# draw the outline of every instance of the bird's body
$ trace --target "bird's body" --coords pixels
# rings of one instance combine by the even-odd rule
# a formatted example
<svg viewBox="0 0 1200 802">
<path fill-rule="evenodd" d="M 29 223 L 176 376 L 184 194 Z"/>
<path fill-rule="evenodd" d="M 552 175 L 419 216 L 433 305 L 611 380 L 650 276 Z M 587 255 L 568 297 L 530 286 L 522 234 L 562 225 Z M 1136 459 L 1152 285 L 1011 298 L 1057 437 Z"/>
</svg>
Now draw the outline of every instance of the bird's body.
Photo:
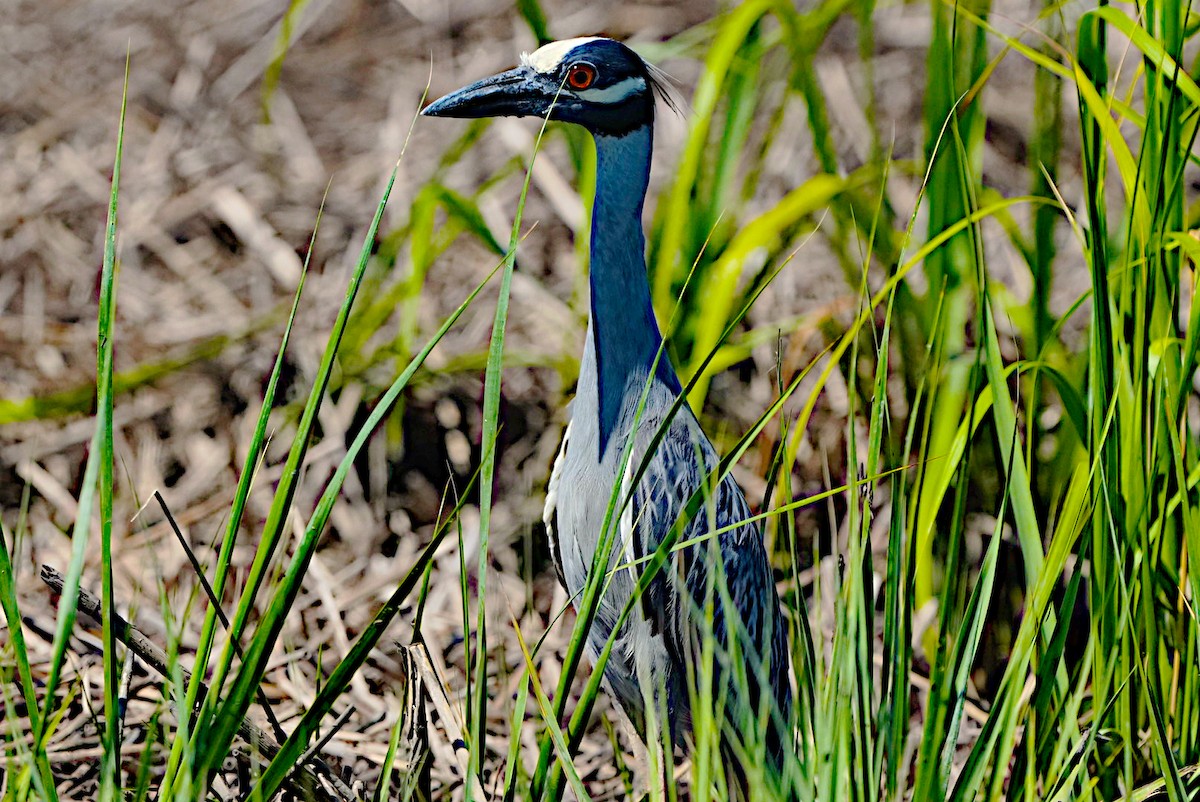
<svg viewBox="0 0 1200 802">
<path fill-rule="evenodd" d="M 611 635 L 615 644 L 604 672 L 608 688 L 643 739 L 647 733 L 647 705 L 655 706 L 676 745 L 686 748 L 691 737 L 696 673 L 705 643 L 716 645 L 714 697 L 724 699 L 723 747 L 740 739 L 742 749 L 764 749 L 776 765 L 785 749 L 791 707 L 786 633 L 760 531 L 741 490 L 729 475 L 717 479 L 717 454 L 687 404 L 678 404 L 682 386 L 666 353 L 653 311 L 646 272 L 642 211 L 649 176 L 654 112 L 654 78 L 639 57 L 616 41 L 596 38 L 553 43 L 524 58 L 521 67 L 469 87 L 434 104 L 427 113 L 449 116 L 544 115 L 584 125 L 593 133 L 597 152 L 597 182 L 592 224 L 589 324 L 571 418 L 548 488 L 545 519 L 555 561 L 570 597 L 578 602 L 591 569 L 615 491 L 617 512 L 608 563 L 612 579 L 599 601 L 587 646 L 594 661 Z M 613 635 L 617 620 L 636 588 L 644 557 L 654 553 L 698 491 L 706 501 L 682 530 L 681 547 L 651 584 L 624 625 Z M 654 446 L 640 477 L 637 469 Z"/>
</svg>

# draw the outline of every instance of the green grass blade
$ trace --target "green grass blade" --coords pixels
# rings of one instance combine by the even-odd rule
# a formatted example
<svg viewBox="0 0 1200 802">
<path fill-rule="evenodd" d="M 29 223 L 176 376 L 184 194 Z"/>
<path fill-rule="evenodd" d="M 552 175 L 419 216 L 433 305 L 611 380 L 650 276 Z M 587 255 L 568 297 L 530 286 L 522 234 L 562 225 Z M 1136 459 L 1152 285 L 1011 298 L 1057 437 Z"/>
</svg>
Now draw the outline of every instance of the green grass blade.
<svg viewBox="0 0 1200 802">
<path fill-rule="evenodd" d="M 19 679 L 19 686 L 31 731 L 36 733 L 42 730 L 42 715 L 39 706 L 16 593 L 16 576 L 7 544 L 7 530 L 0 524 L 0 603 L 7 623 L 9 644 Z M 39 791 L 48 799 L 56 799 L 56 793 L 52 771 L 43 743 L 35 741 L 30 756 Z M 15 706 L 6 699 L 6 709 L 13 710 Z"/>
<path fill-rule="evenodd" d="M 214 599 L 223 598 L 238 534 L 241 528 L 249 495 L 258 466 L 266 449 L 268 423 L 272 412 L 288 346 L 305 285 L 324 206 L 324 200 L 319 210 L 285 327 L 242 467 L 216 562 L 216 569 L 212 584 Z M 173 740 L 164 783 L 170 785 L 189 743 L 188 734 L 193 731 L 192 717 L 206 671 L 200 669 L 208 665 L 218 629 L 218 607 L 211 603 L 205 612 L 194 659 L 195 670 L 184 694 L 184 703 L 177 713 L 181 730 Z"/>
<path fill-rule="evenodd" d="M 365 239 L 359 259 L 331 333 L 283 471 L 246 584 L 231 622 L 230 633 L 212 682 L 212 690 L 206 698 L 198 719 L 197 742 L 198 776 L 204 777 L 219 765 L 251 697 L 240 698 L 250 684 L 246 667 L 250 660 L 253 647 L 246 649 L 246 659 L 238 676 L 241 680 L 238 696 L 221 703 L 224 683 L 232 665 L 234 653 L 233 642 L 241 639 L 270 560 L 278 546 L 299 478 L 299 473 L 330 377 L 347 320 L 372 249 L 386 203 L 395 180 L 397 169 L 393 169 Z M 260 649 L 266 642 L 257 640 Z M 222 712 L 215 713 L 220 703 Z"/>
<path fill-rule="evenodd" d="M 113 592 L 112 548 L 113 485 L 114 481 L 113 426 L 114 399 L 113 386 L 114 320 L 116 308 L 116 246 L 119 186 L 123 152 L 125 119 L 129 77 L 129 59 L 127 55 L 114 163 L 105 231 L 98 318 L 97 377 L 97 424 L 100 446 L 99 497 L 101 547 L 101 597 L 105 614 L 102 621 L 104 726 L 99 792 L 99 802 L 112 802 L 119 796 L 121 731 L 117 707 L 117 695 L 120 683 L 120 668 L 113 622 L 116 607 Z"/>
<path fill-rule="evenodd" d="M 480 773 L 482 756 L 486 753 L 487 690 L 486 579 L 490 562 L 489 541 L 495 466 L 495 448 L 498 431 L 505 334 L 512 277 L 515 266 L 517 246 L 520 240 L 520 227 L 532 174 L 533 163 L 540 148 L 549 118 L 547 113 L 535 142 L 518 201 L 508 248 L 503 264 L 499 295 L 494 317 L 485 376 L 481 444 L 482 452 L 479 509 L 479 560 L 476 579 L 478 602 L 478 613 L 476 627 L 476 658 L 473 706 L 469 719 L 472 739 L 468 770 L 473 776 Z M 467 802 L 472 800 L 472 786 L 468 783 Z"/>
<path fill-rule="evenodd" d="M 438 528 L 430 541 L 385 603 L 368 624 L 319 690 L 316 697 L 260 778 L 253 792 L 264 800 L 273 798 L 291 772 L 324 718 L 350 683 L 353 676 L 366 661 L 392 621 L 401 610 L 412 591 L 420 583 L 450 527 L 457 518 L 466 497 L 466 493 Z M 321 518 L 320 530 L 324 525 L 342 484 L 335 475 L 322 498 L 323 503 L 313 519 Z M 338 468 L 349 467 L 375 426 L 368 424 L 363 427 L 356 439 L 359 449 L 352 448 Z M 381 404 L 375 411 L 375 425 L 382 421 L 391 404 Z M 285 581 L 282 593 L 295 592 L 297 583 Z M 287 579 L 294 579 L 298 575 L 294 562 Z M 399 379 L 393 387 L 397 396 L 404 386 Z M 282 603 L 277 606 L 286 613 L 287 608 Z"/>
<path fill-rule="evenodd" d="M 391 386 L 357 435 L 323 492 L 301 540 L 297 545 L 285 575 L 245 652 L 245 657 L 232 685 L 215 718 L 209 749 L 216 753 L 226 751 L 240 721 L 251 703 L 274 644 L 299 591 L 301 582 L 345 480 L 370 435 L 388 413 L 412 377 L 436 345 L 476 297 L 486 282 L 486 278 L 447 320 Z M 327 691 L 334 686 L 332 676 L 321 691 Z M 298 738 L 296 729 L 288 741 Z M 417 571 L 413 583 L 421 577 Z M 211 770 L 211 764 L 204 767 Z"/>
</svg>

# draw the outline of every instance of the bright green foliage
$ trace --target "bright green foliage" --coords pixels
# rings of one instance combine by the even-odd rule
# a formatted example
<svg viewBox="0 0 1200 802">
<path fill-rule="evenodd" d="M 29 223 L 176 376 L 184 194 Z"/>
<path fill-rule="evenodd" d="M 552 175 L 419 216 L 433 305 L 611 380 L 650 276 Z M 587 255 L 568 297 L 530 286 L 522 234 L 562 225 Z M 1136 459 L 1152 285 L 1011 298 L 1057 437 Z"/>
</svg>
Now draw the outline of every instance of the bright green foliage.
<svg viewBox="0 0 1200 802">
<path fill-rule="evenodd" d="M 643 53 L 702 60 L 684 140 L 657 203 L 649 238 L 655 300 L 690 402 L 704 417 L 712 377 L 810 320 L 750 323 L 753 304 L 782 272 L 798 269 L 807 237 L 822 236 L 841 266 L 850 312 L 819 321 L 826 340 L 811 362 L 777 372 L 775 397 L 741 436 L 726 439 L 714 482 L 774 431 L 761 523 L 775 558 L 789 620 L 796 691 L 795 750 L 786 777 L 797 800 L 1190 800 L 1200 768 L 1200 490 L 1200 410 L 1194 391 L 1200 348 L 1194 172 L 1200 89 L 1188 71 L 1198 24 L 1189 6 L 1173 0 L 1070 14 L 1052 3 L 1019 39 L 998 32 L 987 0 L 955 4 L 932 1 L 920 163 L 894 161 L 869 88 L 864 93 L 865 163 L 845 165 L 815 61 L 834 26 L 855 25 L 864 76 L 873 75 L 873 0 L 824 0 L 801 11 L 783 0 L 752 0 Z M 503 371 L 525 364 L 503 345 L 525 190 L 507 247 L 485 225 L 479 199 L 530 164 L 514 158 L 484 188 L 451 190 L 448 170 L 479 146 L 487 123 L 472 123 L 447 152 L 395 231 L 379 231 L 386 195 L 380 203 L 306 403 L 295 411 L 290 453 L 244 586 L 229 587 L 231 565 L 302 291 L 294 299 L 213 572 L 214 595 L 238 600 L 227 634 L 207 607 L 194 663 L 215 666 L 207 698 L 178 662 L 179 615 L 163 602 L 172 672 L 164 690 L 173 710 L 152 728 L 169 748 L 165 766 L 152 766 L 148 747 L 135 772 L 119 770 L 115 683 L 123 653 L 106 627 L 101 796 L 190 800 L 206 793 L 252 703 L 349 470 L 376 429 L 396 437 L 404 390 L 422 378 L 426 357 L 495 274 L 501 277 L 490 350 L 453 361 L 446 370 L 485 370 L 479 564 L 462 567 L 463 628 L 472 638 L 463 704 L 470 774 L 490 773 L 491 784 L 465 783 L 468 799 L 503 788 L 504 799 L 542 800 L 593 793 L 573 763 L 601 691 L 601 670 L 584 673 L 583 636 L 610 577 L 599 560 L 572 616 L 551 625 L 573 628 L 556 688 L 539 676 L 541 633 L 515 632 L 525 679 L 514 699 L 495 691 L 495 610 L 488 611 L 489 529 Z M 20 628 L 11 532 L 0 539 L 0 602 L 12 635 L 0 648 L 0 686 L 6 712 L 21 702 L 34 737 L 5 743 L 5 799 L 57 798 L 46 746 L 64 714 L 63 667 L 93 512 L 99 509 L 104 605 L 112 610 L 113 409 L 125 392 L 179 366 L 175 361 L 113 374 L 117 194 L 123 143 L 118 138 L 100 293 L 96 419 L 45 689 L 38 688 Z M 405 576 L 255 780 L 258 799 L 274 796 L 408 597 L 425 598 L 433 552 L 455 528 L 460 499 Z M 381 371 L 399 378 L 370 392 L 377 399 L 295 543 L 284 549 L 285 526 L 318 410 L 330 391 Z M 983 181 L 990 78 L 1006 58 L 1033 64 L 1027 196 L 1002 198 Z M 845 456 L 823 494 L 798 496 L 794 470 L 807 429 L 835 372 L 850 386 Z M 430 335 L 418 326 L 427 272 L 461 235 L 476 238 L 502 261 Z M 700 683 L 691 797 L 725 799 L 728 770 L 715 746 L 719 722 Z M 768 205 L 760 198 L 759 181 L 786 137 L 812 141 L 810 172 Z M 91 387 L 51 399 L 0 402 L 0 421 L 75 413 L 92 403 Z M 984 246 L 984 234 L 1005 236 L 1031 289 L 1027 300 L 999 282 Z M 563 139 L 586 204 L 594 178 L 594 157 L 584 137 L 549 126 L 544 135 Z M 682 545 L 683 519 L 655 552 L 633 566 L 643 589 Z M 799 528 L 797 513 L 841 497 L 827 541 Z M 1050 304 L 1055 277 L 1082 264 L 1088 289 L 1062 309 Z M 897 216 L 888 188 L 920 176 L 917 207 Z M 522 0 L 517 9 L 540 41 L 549 22 L 536 0 Z M 628 500 L 611 489 L 603 542 L 611 543 Z M 1083 175 L 1077 197 L 1064 199 L 1057 182 L 1072 171 Z M 525 755 L 519 727 L 536 727 L 539 752 Z M 513 733 L 487 737 L 498 704 Z M 677 799 L 675 787 L 650 784 L 650 798 Z M 553 363 L 569 382 L 576 363 L 570 353 Z M 770 780 L 748 765 L 759 796 L 766 799 Z M 712 671 L 712 644 L 702 644 L 699 672 Z M 688 504 L 688 514 L 705 514 L 704 488 Z M 1065 130 L 1073 97 L 1080 131 Z M 1002 660 L 984 658 L 987 647 L 1003 641 Z M 586 223 L 577 233 L 579 256 L 586 256 Z M 398 308 L 400 325 L 379 336 Z"/>
<path fill-rule="evenodd" d="M 813 79 L 813 57 L 835 22 L 852 8 L 849 0 L 832 0 L 801 14 L 792 4 L 774 0 L 756 0 L 742 4 L 712 24 L 711 35 L 690 43 L 689 52 L 704 59 L 705 68 L 690 103 L 689 130 L 670 184 L 657 205 L 649 238 L 650 268 L 655 304 L 662 314 L 673 307 L 678 297 L 683 309 L 671 342 L 676 364 L 687 379 L 709 363 L 688 398 L 695 408 L 703 405 L 711 373 L 738 360 L 745 349 L 720 337 L 732 317 L 793 251 L 797 237 L 810 232 L 827 209 L 833 213 L 831 241 L 854 287 L 857 261 L 849 246 L 857 221 L 869 229 L 875 206 L 873 177 L 881 165 L 869 165 L 845 176 L 840 169 L 825 110 L 825 101 Z M 756 215 L 749 211 L 757 192 L 757 180 L 780 141 L 787 142 L 783 113 L 797 101 L 806 106 L 820 173 L 799 184 L 773 207 Z M 889 219 L 877 248 L 886 261 L 895 257 Z M 740 280 L 754 258 L 762 262 L 750 282 Z"/>
</svg>

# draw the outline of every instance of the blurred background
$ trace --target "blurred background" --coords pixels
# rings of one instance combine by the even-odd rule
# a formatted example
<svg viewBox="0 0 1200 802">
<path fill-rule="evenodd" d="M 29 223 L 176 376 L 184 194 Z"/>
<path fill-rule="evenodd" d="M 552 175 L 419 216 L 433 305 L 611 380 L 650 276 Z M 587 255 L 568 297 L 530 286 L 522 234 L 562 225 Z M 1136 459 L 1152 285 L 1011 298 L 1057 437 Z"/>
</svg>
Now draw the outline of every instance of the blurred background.
<svg viewBox="0 0 1200 802">
<path fill-rule="evenodd" d="M 602 32 L 627 41 L 673 76 L 682 104 L 678 115 L 661 105 L 647 223 L 653 230 L 652 277 L 661 320 L 685 303 L 671 349 L 685 374 L 716 344 L 707 333 L 767 270 L 781 269 L 711 365 L 693 401 L 718 448 L 728 448 L 776 398 L 779 383 L 821 354 L 858 314 L 863 282 L 877 290 L 905 246 L 901 235 L 917 205 L 931 132 L 926 101 L 932 25 L 929 4 L 800 3 L 805 59 L 786 49 L 791 31 L 770 23 L 738 58 L 712 109 L 694 93 L 714 40 L 735 8 L 714 2 L 577 2 L 509 3 L 492 0 L 393 0 L 299 3 L 245 1 L 10 3 L 0 31 L 0 520 L 27 533 L 17 554 L 18 590 L 34 656 L 48 651 L 54 601 L 35 576 L 42 562 L 65 568 L 94 407 L 97 285 L 126 58 L 129 84 L 118 247 L 115 567 L 118 599 L 148 633 L 166 638 L 158 593 L 181 615 L 196 592 L 196 576 L 150 495 L 159 490 L 203 563 L 222 529 L 290 303 L 307 258 L 310 271 L 236 565 L 246 566 L 328 334 L 389 171 L 404 154 L 294 507 L 297 529 L 375 401 L 435 328 L 500 260 L 537 130 L 537 121 L 412 121 L 428 84 L 429 99 L 506 67 L 537 46 L 539 25 L 554 39 Z M 388 594 L 478 466 L 483 371 L 496 293 L 491 285 L 434 351 L 348 481 L 267 681 L 283 719 L 296 712 Z M 514 618 L 529 638 L 553 626 L 538 660 L 547 689 L 570 625 L 554 618 L 567 602 L 549 567 L 540 516 L 545 484 L 566 418 L 586 321 L 586 249 L 590 147 L 578 133 L 552 125 L 534 169 L 510 311 L 488 591 L 497 633 L 511 633 Z M 1037 182 L 1030 149 L 1047 142 L 1039 123 L 1034 69 L 1025 58 L 998 59 L 970 108 L 987 110 L 976 143 L 984 185 L 998 197 L 1024 194 Z M 419 634 L 407 610 L 388 636 L 403 643 L 423 636 L 452 702 L 464 687 L 467 643 L 460 578 L 478 563 L 478 514 L 469 504 L 432 573 Z M 850 412 L 857 379 L 839 363 L 819 391 L 791 467 L 795 495 L 815 495 L 848 481 L 847 433 L 864 421 Z M 358 778 L 377 773 L 395 714 L 397 660 L 382 647 L 350 691 L 357 712 L 325 750 Z M 51 750 L 81 796 L 90 785 L 95 730 L 85 711 L 99 659 L 94 636 L 81 631 L 74 664 L 86 682 Z M 712 173 L 695 182 L 687 231 L 674 232 L 655 207 L 675 184 L 698 108 L 711 119 Z M 839 495 L 797 511 L 802 583 L 844 537 L 845 497 Z M 1002 224 L 983 229 L 992 279 L 1015 309 L 1031 302 L 1036 282 Z M 924 352 L 919 322 L 898 318 L 891 414 L 903 423 Z M 1037 294 L 1050 316 L 1060 314 L 1088 288 L 1079 248 L 1068 249 Z M 600 717 L 578 763 L 597 795 L 623 793 L 610 735 Z M 754 506 L 761 505 L 780 429 L 772 422 L 734 472 Z M 1073 100 L 1048 117 L 1061 132 L 1057 185 L 1069 204 L 1080 194 Z M 523 659 L 514 638 L 499 634 L 491 692 L 501 699 L 515 691 Z M 992 25 L 1016 35 L 1037 21 L 1040 9 L 1023 0 L 998 0 L 989 7 Z M 448 724 L 436 718 L 434 783 L 455 788 L 459 771 Z M 1005 627 L 985 641 L 976 686 L 985 690 L 1007 650 Z M 737 240 L 737 232 L 787 200 L 790 216 L 755 241 Z M 995 509 L 996 482 L 983 470 L 971 509 Z M 1054 336 L 1079 344 L 1086 314 L 1065 321 Z M 695 257 L 716 276 L 683 288 L 682 277 Z M 493 728 L 502 749 L 511 729 L 499 704 Z M 1072 243 L 1066 225 L 1049 224 L 1052 247 Z M 867 239 L 885 182 L 880 240 Z M 1006 354 L 1022 332 L 1000 315 Z M 804 383 L 782 418 L 793 419 L 810 395 Z M 927 292 L 929 277 L 912 274 L 911 293 Z M 99 590 L 92 553 L 83 584 Z M 923 206 L 912 230 L 923 234 L 931 224 Z M 1027 211 L 1016 209 L 1013 225 L 1032 226 Z M 973 533 L 995 526 L 981 511 Z M 184 649 L 195 634 L 182 615 Z M 785 593 L 806 593 L 781 575 Z M 859 368 L 870 387 L 871 356 Z"/>
</svg>

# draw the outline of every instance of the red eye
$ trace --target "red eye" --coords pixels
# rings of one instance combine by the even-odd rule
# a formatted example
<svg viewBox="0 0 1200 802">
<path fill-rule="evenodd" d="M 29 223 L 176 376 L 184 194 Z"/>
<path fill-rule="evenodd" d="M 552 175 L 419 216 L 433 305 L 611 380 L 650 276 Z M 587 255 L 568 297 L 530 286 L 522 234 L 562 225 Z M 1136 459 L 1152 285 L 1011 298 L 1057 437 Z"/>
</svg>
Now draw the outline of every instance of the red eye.
<svg viewBox="0 0 1200 802">
<path fill-rule="evenodd" d="M 585 63 L 578 63 L 571 66 L 568 71 L 566 81 L 569 87 L 575 90 L 584 90 L 591 86 L 595 80 L 596 76 L 596 70 L 592 65 Z"/>
</svg>

